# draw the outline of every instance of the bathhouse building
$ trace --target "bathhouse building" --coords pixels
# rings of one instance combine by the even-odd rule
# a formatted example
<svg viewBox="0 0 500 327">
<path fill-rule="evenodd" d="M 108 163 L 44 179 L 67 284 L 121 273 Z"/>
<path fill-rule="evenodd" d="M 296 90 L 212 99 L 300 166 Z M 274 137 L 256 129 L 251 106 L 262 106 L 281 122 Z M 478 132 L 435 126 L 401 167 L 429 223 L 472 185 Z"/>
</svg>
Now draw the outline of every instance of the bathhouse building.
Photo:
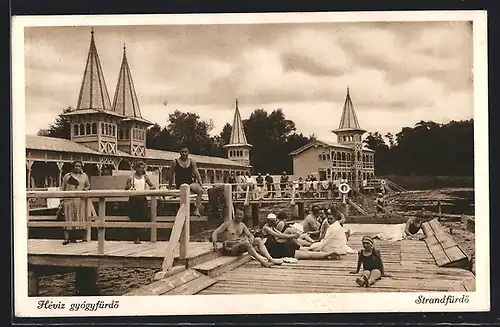
<svg viewBox="0 0 500 327">
<path fill-rule="evenodd" d="M 70 139 L 30 135 L 26 135 L 26 179 L 28 188 L 59 187 L 63 175 L 71 170 L 71 164 L 75 159 L 83 162 L 85 171 L 91 176 L 111 176 L 114 172 L 133 169 L 134 163 L 140 160 L 147 164 L 149 170 L 155 172 L 160 182 L 166 182 L 166 173 L 172 161 L 180 155 L 176 152 L 165 151 L 147 148 L 146 143 L 147 128 L 153 124 L 142 116 L 130 69 L 128 63 L 125 45 L 119 75 L 112 103 L 109 95 L 98 54 L 93 30 L 91 31 L 90 45 L 76 108 L 63 114 L 70 120 Z M 242 174 L 250 169 L 249 154 L 250 146 L 246 140 L 237 104 L 236 106 L 231 141 L 227 146 L 228 158 L 194 155 L 190 157 L 197 162 L 204 183 L 223 182 L 230 173 Z"/>
<path fill-rule="evenodd" d="M 360 127 L 348 88 L 341 116 L 339 127 L 331 132 L 337 135 L 337 142 L 333 143 L 320 140 L 315 140 L 298 149 L 291 153 L 293 160 L 293 175 L 296 180 L 301 176 L 304 180 L 308 175 L 315 174 L 318 180 L 337 181 L 342 179 L 347 180 L 350 185 L 357 186 L 361 186 L 366 181 L 375 178 L 374 163 L 374 151 L 363 146 L 362 135 L 367 132 Z"/>
</svg>

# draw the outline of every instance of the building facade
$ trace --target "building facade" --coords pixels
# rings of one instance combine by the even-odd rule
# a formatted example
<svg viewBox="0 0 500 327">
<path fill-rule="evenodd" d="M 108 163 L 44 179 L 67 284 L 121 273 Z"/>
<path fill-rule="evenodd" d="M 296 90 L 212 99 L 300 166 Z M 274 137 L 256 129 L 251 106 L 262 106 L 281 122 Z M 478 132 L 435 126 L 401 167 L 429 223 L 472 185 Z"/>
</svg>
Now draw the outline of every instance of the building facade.
<svg viewBox="0 0 500 327">
<path fill-rule="evenodd" d="M 146 145 L 147 128 L 153 123 L 142 117 L 138 99 L 135 89 L 124 46 L 122 62 L 112 103 L 110 100 L 94 38 L 94 34 L 92 30 L 90 45 L 76 108 L 63 114 L 70 120 L 70 140 L 43 136 L 26 135 L 26 175 L 28 188 L 59 187 L 63 175 L 70 171 L 72 161 L 79 160 L 83 162 L 85 172 L 91 176 L 111 175 L 113 170 L 132 170 L 135 162 L 140 160 L 146 163 L 149 170 L 158 172 L 160 182 L 166 182 L 166 173 L 172 161 L 180 155 L 176 152 L 148 149 Z M 249 150 L 251 146 L 247 143 L 238 108 L 236 104 L 235 121 L 232 133 L 231 142 L 228 146 L 228 159 L 224 158 L 196 155 L 190 155 L 197 164 L 204 183 L 224 182 L 232 171 L 241 175 L 250 169 Z"/>
<path fill-rule="evenodd" d="M 347 180 L 349 184 L 359 188 L 366 181 L 375 178 L 374 163 L 374 151 L 363 146 L 362 135 L 367 132 L 360 127 L 350 95 L 349 89 L 347 89 L 347 93 L 340 121 L 339 128 L 332 131 L 337 137 L 337 143 L 327 142 L 319 140 L 315 140 L 291 153 L 293 160 L 293 174 L 295 179 L 302 177 L 303 179 L 312 174 L 316 175 L 318 180 L 337 181 L 342 179 Z"/>
</svg>

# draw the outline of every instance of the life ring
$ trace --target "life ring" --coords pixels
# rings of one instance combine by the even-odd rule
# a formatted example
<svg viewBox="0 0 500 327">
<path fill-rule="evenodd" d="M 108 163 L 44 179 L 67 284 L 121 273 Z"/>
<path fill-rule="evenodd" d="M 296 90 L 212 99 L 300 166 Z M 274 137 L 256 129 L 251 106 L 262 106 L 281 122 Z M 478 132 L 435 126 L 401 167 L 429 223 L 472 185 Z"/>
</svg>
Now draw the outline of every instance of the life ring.
<svg viewBox="0 0 500 327">
<path fill-rule="evenodd" d="M 338 188 L 340 193 L 345 194 L 349 193 L 351 189 L 349 185 L 345 183 L 343 183 L 338 186 Z"/>
<path fill-rule="evenodd" d="M 330 182 L 326 181 L 322 181 L 321 184 L 324 190 L 328 190 L 330 185 Z"/>
<path fill-rule="evenodd" d="M 382 186 L 385 186 L 386 185 L 386 181 L 383 179 L 384 180 L 380 180 L 382 181 L 380 182 Z"/>
</svg>

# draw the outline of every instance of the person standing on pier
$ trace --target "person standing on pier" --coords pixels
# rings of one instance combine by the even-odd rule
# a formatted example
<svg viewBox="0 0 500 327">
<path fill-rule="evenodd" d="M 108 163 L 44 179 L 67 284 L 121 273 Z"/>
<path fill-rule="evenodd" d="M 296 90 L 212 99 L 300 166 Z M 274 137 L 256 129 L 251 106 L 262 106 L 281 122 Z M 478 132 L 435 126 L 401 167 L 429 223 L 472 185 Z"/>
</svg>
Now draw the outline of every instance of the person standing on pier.
<svg viewBox="0 0 500 327">
<path fill-rule="evenodd" d="M 196 207 L 194 213 L 195 216 L 201 216 L 200 211 L 202 201 L 202 197 L 204 190 L 202 186 L 202 179 L 197 167 L 196 162 L 189 158 L 189 149 L 186 147 L 181 147 L 179 153 L 180 153 L 180 157 L 172 162 L 168 174 L 169 188 L 172 187 L 174 177 L 175 175 L 175 180 L 176 188 L 179 189 L 182 184 L 186 184 L 190 185 L 190 190 L 197 195 L 196 200 Z"/>
<path fill-rule="evenodd" d="M 66 174 L 63 178 L 61 188 L 62 191 L 83 191 L 91 189 L 88 175 L 82 170 L 83 165 L 81 161 L 74 161 L 72 171 Z M 67 222 L 85 222 L 88 220 L 86 208 L 84 199 L 79 198 L 68 198 L 63 200 L 63 210 L 66 223 Z M 84 230 L 84 226 L 74 226 L 65 228 L 63 245 L 70 243 L 76 243 L 77 238 L 84 240 L 82 233 Z M 77 234 L 80 234 L 78 238 Z"/>
<path fill-rule="evenodd" d="M 129 197 L 128 208 L 130 220 L 134 222 L 150 222 L 150 214 L 147 197 L 142 195 L 140 196 L 133 196 Z M 125 190 L 140 191 L 146 191 L 146 183 L 150 189 L 154 189 L 155 187 L 146 173 L 146 166 L 144 162 L 140 161 L 135 164 L 135 173 L 127 179 L 126 183 Z M 140 244 L 141 234 L 147 230 L 143 228 L 135 229 L 134 242 L 136 244 Z"/>
<path fill-rule="evenodd" d="M 285 197 L 285 195 L 288 190 L 289 177 L 284 170 L 280 178 L 280 184 L 281 196 L 284 197 Z"/>
</svg>

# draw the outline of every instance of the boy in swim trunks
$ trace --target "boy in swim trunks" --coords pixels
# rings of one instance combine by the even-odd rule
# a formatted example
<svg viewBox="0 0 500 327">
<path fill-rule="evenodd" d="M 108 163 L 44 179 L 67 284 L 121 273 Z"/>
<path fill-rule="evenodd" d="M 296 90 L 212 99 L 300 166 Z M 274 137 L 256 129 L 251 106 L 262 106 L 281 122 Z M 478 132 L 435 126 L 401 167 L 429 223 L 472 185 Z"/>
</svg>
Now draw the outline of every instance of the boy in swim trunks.
<svg viewBox="0 0 500 327">
<path fill-rule="evenodd" d="M 223 250 L 225 255 L 232 256 L 237 256 L 247 252 L 265 267 L 269 267 L 275 264 L 278 265 L 282 263 L 282 260 L 272 258 L 266 248 L 263 240 L 259 238 L 255 238 L 251 233 L 247 227 L 242 221 L 244 214 L 242 210 L 236 210 L 234 220 L 226 221 L 213 232 L 212 239 L 214 252 L 218 250 L 217 244 L 218 236 L 222 234 Z"/>
</svg>

